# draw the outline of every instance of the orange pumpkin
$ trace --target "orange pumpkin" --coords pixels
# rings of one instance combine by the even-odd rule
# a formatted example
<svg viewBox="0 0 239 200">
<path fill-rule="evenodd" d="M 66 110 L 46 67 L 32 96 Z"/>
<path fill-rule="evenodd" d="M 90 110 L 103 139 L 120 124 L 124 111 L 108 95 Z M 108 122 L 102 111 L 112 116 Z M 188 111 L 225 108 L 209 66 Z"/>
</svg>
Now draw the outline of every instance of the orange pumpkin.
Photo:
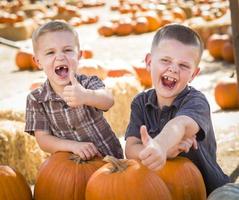
<svg viewBox="0 0 239 200">
<path fill-rule="evenodd" d="M 0 165 L 0 199 L 3 200 L 31 200 L 32 198 L 32 196 L 30 188 L 25 179 L 20 173 L 8 166 L 4 165 Z"/>
<path fill-rule="evenodd" d="M 239 94 L 238 90 L 237 81 L 236 80 L 232 78 L 228 78 L 220 81 L 216 84 L 214 91 L 215 99 L 217 103 L 221 108 L 222 109 L 234 109 L 239 108 Z"/>
<path fill-rule="evenodd" d="M 113 35 L 114 33 L 114 24 L 111 22 L 106 22 L 98 28 L 98 33 L 103 36 L 108 37 Z"/>
<path fill-rule="evenodd" d="M 229 41 L 229 35 L 225 34 L 221 35 L 216 33 L 214 34 L 213 34 L 208 38 L 207 43 L 206 45 L 209 52 L 215 59 L 221 59 L 222 57 L 222 53 L 221 55 L 222 49 L 222 48 L 225 42 L 228 41 Z"/>
<path fill-rule="evenodd" d="M 93 173 L 96 170 L 104 164 L 104 163 L 101 159 L 97 159 L 88 161 L 83 161 L 77 156 L 71 153 L 67 152 L 57 152 L 49 157 L 40 167 L 34 190 L 34 200 L 44 200 L 48 199 L 61 200 L 85 200 L 85 192 L 86 184 L 89 178 Z"/>
<path fill-rule="evenodd" d="M 125 36 L 131 34 L 133 31 L 133 27 L 131 18 L 127 17 L 121 19 L 120 20 L 117 24 L 115 28 L 115 33 L 119 36 Z"/>
<path fill-rule="evenodd" d="M 154 31 L 156 30 L 162 25 L 160 19 L 157 14 L 157 13 L 153 11 L 149 11 L 145 13 L 145 17 L 147 18 L 149 26 L 149 31 Z"/>
<path fill-rule="evenodd" d="M 150 72 L 146 69 L 146 65 L 144 61 L 143 63 L 142 61 L 140 62 L 134 62 L 132 65 L 132 66 L 135 70 L 139 80 L 140 80 L 141 84 L 145 86 L 146 87 L 150 87 L 152 86 L 152 82 Z"/>
<path fill-rule="evenodd" d="M 234 58 L 233 45 L 231 41 L 226 41 L 228 42 L 225 42 L 223 46 L 221 51 L 222 57 L 225 61 L 229 62 L 234 63 Z"/>
<path fill-rule="evenodd" d="M 133 199 L 138 200 L 172 200 L 171 196 L 167 187 L 160 178 L 153 172 L 149 170 L 137 161 L 135 160 L 120 160 L 108 156 L 105 158 L 108 163 L 96 171 L 90 178 L 87 185 L 86 192 L 86 200 L 129 200 Z"/>
<path fill-rule="evenodd" d="M 149 26 L 148 20 L 144 17 L 142 16 L 143 17 L 138 17 L 135 19 L 135 23 L 133 29 L 134 29 L 134 33 L 139 34 L 145 33 L 148 32 Z"/>
<path fill-rule="evenodd" d="M 167 160 L 166 164 L 163 169 L 157 171 L 157 173 L 167 186 L 170 191 L 172 198 L 173 199 L 184 200 L 182 199 L 204 200 L 206 200 L 206 190 L 202 175 L 198 169 L 189 159 L 181 157 L 175 157 L 177 158 L 171 160 Z"/>
<path fill-rule="evenodd" d="M 16 54 L 15 60 L 16 64 L 20 71 L 21 70 L 34 70 L 38 69 L 38 67 L 36 63 L 34 61 L 33 56 L 30 52 L 19 50 Z"/>
<path fill-rule="evenodd" d="M 84 46 L 82 50 L 82 56 L 84 59 L 88 59 L 93 57 L 93 52 L 91 48 L 92 47 L 86 46 Z"/>
</svg>

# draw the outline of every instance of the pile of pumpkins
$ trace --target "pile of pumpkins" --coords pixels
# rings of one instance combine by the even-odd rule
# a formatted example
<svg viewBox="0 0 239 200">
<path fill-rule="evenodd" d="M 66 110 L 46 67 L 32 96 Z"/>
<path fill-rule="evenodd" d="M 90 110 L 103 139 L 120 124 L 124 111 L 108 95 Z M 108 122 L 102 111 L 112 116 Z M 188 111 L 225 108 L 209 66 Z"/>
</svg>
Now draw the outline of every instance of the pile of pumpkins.
<svg viewBox="0 0 239 200">
<path fill-rule="evenodd" d="M 81 160 L 78 156 L 68 152 L 57 152 L 49 157 L 40 167 L 36 182 L 34 189 L 34 200 L 45 200 L 49 199 L 60 200 L 101 200 L 105 199 L 116 200 L 131 200 L 135 199 L 140 200 L 159 200 L 157 199 L 166 200 L 185 199 L 202 200 L 206 200 L 206 191 L 202 175 L 195 165 L 189 160 L 182 157 L 178 157 L 172 160 L 168 160 L 164 168 L 156 172 L 150 171 L 137 160 L 129 159 L 117 159 L 107 155 L 103 160 L 98 158 L 88 161 Z M 27 200 L 31 200 L 30 190 L 23 178 L 20 174 L 9 167 L 4 167 L 0 166 L 0 199 L 17 200 L 15 199 Z"/>
<path fill-rule="evenodd" d="M 199 18 L 203 20 L 205 25 L 208 22 L 213 21 L 220 18 L 225 15 L 228 10 L 228 2 L 221 0 L 213 0 L 193 2 L 185 2 L 181 1 L 176 3 L 168 0 L 164 1 L 160 3 L 155 0 L 143 0 L 139 1 L 131 0 L 119 0 L 119 1 L 111 5 L 111 10 L 119 12 L 98 27 L 98 31 L 100 35 L 107 37 L 114 35 L 121 36 L 125 36 L 131 34 L 140 34 L 148 32 L 154 31 L 168 23 L 180 23 L 191 24 L 186 21 L 193 18 Z"/>
</svg>

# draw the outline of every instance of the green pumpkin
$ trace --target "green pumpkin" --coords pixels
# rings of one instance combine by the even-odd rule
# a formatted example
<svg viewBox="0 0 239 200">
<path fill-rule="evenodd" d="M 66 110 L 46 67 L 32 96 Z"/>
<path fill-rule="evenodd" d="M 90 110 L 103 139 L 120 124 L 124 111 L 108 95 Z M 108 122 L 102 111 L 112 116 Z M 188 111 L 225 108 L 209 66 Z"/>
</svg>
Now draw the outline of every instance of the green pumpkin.
<svg viewBox="0 0 239 200">
<path fill-rule="evenodd" d="M 231 183 L 229 183 L 225 185 L 216 189 L 209 195 L 208 200 L 238 200 L 239 198 L 239 184 Z"/>
</svg>

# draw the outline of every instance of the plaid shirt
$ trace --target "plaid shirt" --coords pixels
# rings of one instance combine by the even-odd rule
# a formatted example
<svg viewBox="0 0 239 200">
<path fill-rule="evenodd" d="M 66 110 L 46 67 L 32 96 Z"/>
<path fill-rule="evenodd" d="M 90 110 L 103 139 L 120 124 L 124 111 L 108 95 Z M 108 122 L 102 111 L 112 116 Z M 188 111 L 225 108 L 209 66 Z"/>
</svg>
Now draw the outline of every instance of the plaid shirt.
<svg viewBox="0 0 239 200">
<path fill-rule="evenodd" d="M 31 92 L 27 97 L 26 112 L 26 122 L 25 131 L 33 135 L 34 135 L 34 131 L 39 130 L 45 131 L 57 137 L 82 142 L 92 142 L 96 146 L 103 156 L 107 155 L 111 155 L 119 158 L 123 157 L 122 149 L 118 139 L 103 116 L 103 112 L 96 108 L 84 105 L 76 108 L 69 107 L 63 99 L 54 92 L 48 80 L 41 87 Z M 87 89 L 95 90 L 101 88 L 105 88 L 103 83 L 97 76 L 88 77 L 84 75 L 80 75 L 76 77 L 80 84 Z"/>
</svg>

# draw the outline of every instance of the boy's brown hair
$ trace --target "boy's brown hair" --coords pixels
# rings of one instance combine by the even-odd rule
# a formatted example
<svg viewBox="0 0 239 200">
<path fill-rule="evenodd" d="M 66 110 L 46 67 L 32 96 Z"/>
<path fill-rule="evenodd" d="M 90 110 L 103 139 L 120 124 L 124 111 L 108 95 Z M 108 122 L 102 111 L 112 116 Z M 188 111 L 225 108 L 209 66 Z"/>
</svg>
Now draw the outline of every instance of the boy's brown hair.
<svg viewBox="0 0 239 200">
<path fill-rule="evenodd" d="M 153 39 L 151 50 L 151 53 L 156 46 L 157 48 L 157 46 L 161 40 L 166 39 L 174 39 L 186 45 L 190 45 L 198 47 L 199 51 L 199 61 L 201 57 L 203 52 L 203 50 L 204 48 L 202 40 L 198 34 L 190 28 L 186 26 L 178 24 L 171 24 L 163 27 L 158 30 Z"/>
<path fill-rule="evenodd" d="M 78 49 L 80 49 L 79 38 L 77 33 L 74 29 L 74 28 L 64 21 L 62 20 L 56 20 L 48 22 L 47 23 L 39 27 L 33 32 L 32 37 L 32 39 L 33 49 L 35 53 L 37 49 L 37 42 L 38 38 L 46 33 L 50 32 L 67 31 L 68 31 L 74 35 L 76 44 Z"/>
</svg>

